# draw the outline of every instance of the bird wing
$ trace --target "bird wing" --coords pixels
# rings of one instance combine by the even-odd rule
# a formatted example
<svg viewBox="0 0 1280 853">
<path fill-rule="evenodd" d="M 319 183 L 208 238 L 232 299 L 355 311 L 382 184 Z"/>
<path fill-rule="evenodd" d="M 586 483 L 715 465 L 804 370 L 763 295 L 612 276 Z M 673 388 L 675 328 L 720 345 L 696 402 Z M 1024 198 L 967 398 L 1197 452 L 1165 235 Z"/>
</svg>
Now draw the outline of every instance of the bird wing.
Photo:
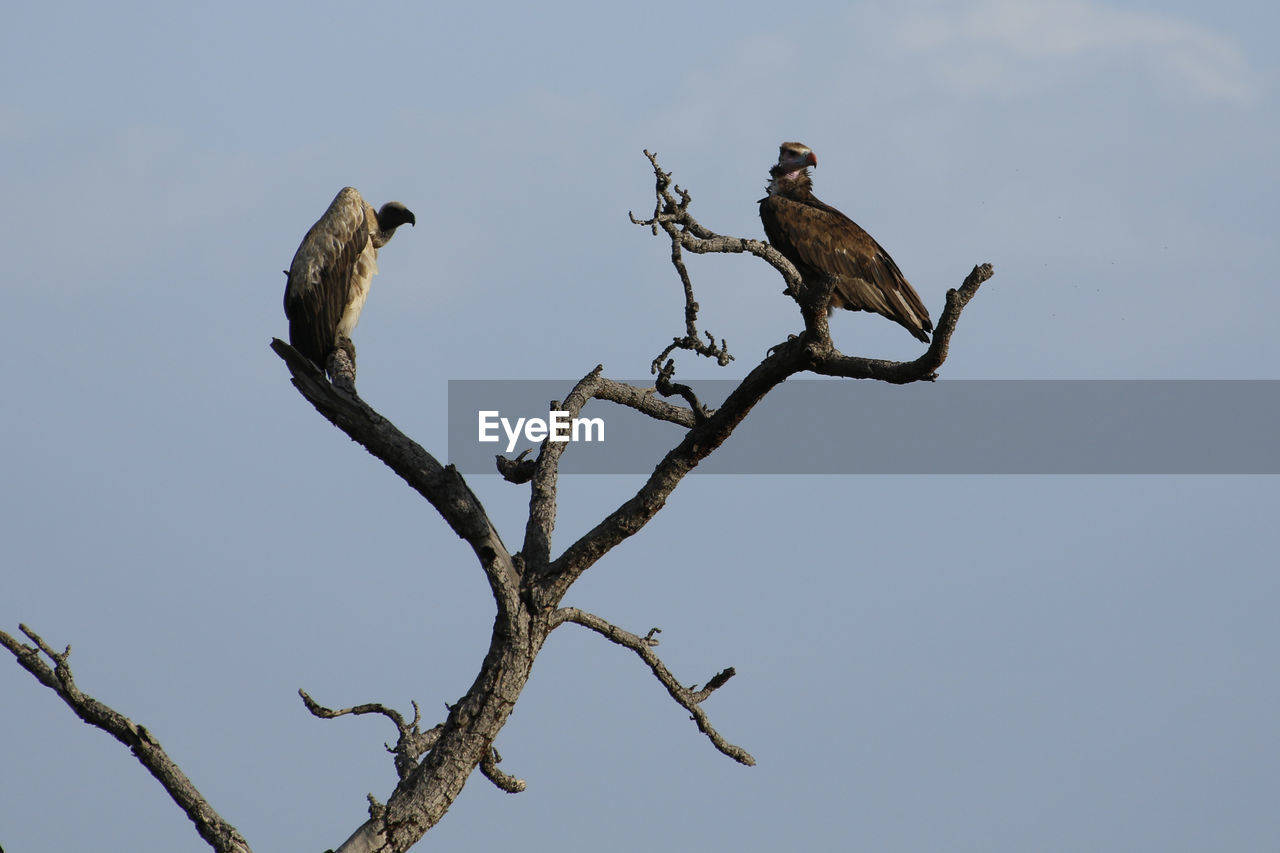
<svg viewBox="0 0 1280 853">
<path fill-rule="evenodd" d="M 864 230 L 840 211 L 816 199 L 801 201 L 777 195 L 772 195 L 761 201 L 761 218 L 770 242 L 795 264 L 802 275 L 823 273 L 837 277 L 832 300 L 833 306 L 875 312 L 900 323 L 918 338 L 927 342 L 932 326 L 927 309 L 889 254 Z"/>
<path fill-rule="evenodd" d="M 284 309 L 290 324 L 291 344 L 323 370 L 325 358 L 335 345 L 338 325 L 351 299 L 351 282 L 356 266 L 371 241 L 371 231 L 377 225 L 369 222 L 368 207 L 355 189 L 348 186 L 339 192 L 325 213 L 306 234 L 291 263 L 284 298 Z"/>
</svg>

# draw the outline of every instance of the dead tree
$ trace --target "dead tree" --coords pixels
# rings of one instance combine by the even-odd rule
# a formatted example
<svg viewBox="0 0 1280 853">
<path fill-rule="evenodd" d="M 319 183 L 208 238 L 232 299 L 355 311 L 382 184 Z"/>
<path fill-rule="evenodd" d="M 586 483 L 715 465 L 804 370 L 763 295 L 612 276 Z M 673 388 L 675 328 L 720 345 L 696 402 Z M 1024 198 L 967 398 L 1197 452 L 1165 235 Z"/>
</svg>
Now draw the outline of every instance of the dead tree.
<svg viewBox="0 0 1280 853">
<path fill-rule="evenodd" d="M 552 631 L 572 622 L 634 652 L 719 752 L 747 766 L 755 761 L 744 748 L 728 742 L 712 725 L 701 704 L 735 675 L 732 666 L 710 677 L 700 689 L 685 687 L 656 654 L 658 628 L 639 635 L 561 601 L 573 583 L 621 542 L 639 532 L 658 513 L 681 480 L 724 442 L 769 390 L 801 372 L 902 384 L 933 379 L 944 360 L 962 309 L 993 273 L 989 263 L 974 268 L 960 288 L 949 291 L 931 346 L 916 361 L 898 362 L 843 355 L 833 344 L 827 322 L 832 282 L 806 283 L 780 253 L 763 241 L 717 235 L 690 215 L 691 194 L 674 185 L 653 154 L 646 152 L 656 177 L 656 205 L 651 218 L 631 220 L 669 238 L 672 261 L 685 291 L 685 330 L 654 359 L 655 388 L 640 388 L 605 378 L 600 365 L 585 375 L 555 407 L 577 417 L 592 400 L 606 401 L 685 428 L 684 437 L 656 465 L 643 486 L 584 535 L 553 556 L 559 463 L 567 443 L 544 441 L 535 459 L 499 460 L 499 473 L 511 483 L 530 485 L 529 514 L 518 551 L 511 552 L 459 471 L 438 461 L 355 394 L 332 384 L 303 356 L 279 339 L 270 345 L 286 363 L 296 388 L 323 416 L 391 468 L 434 507 L 451 529 L 470 545 L 497 606 L 489 647 L 475 680 L 440 723 L 424 729 L 417 704 L 411 719 L 376 702 L 332 711 L 299 690 L 306 708 L 320 718 L 376 713 L 391 719 L 399 735 L 391 750 L 399 782 L 383 804 L 370 796 L 369 818 L 338 849 L 339 853 L 407 850 L 441 819 L 476 769 L 500 789 L 516 794 L 526 783 L 500 769 L 495 742 L 527 682 L 533 662 Z M 673 352 L 684 349 L 726 364 L 732 359 L 724 342 L 697 330 L 698 307 L 683 253 L 751 253 L 776 269 L 801 310 L 802 332 L 772 349 L 714 411 L 701 403 L 692 387 L 674 382 Z M 84 719 L 124 742 L 193 821 L 199 833 L 216 851 L 249 851 L 247 841 L 209 805 L 147 729 L 78 690 L 68 663 L 70 648 L 58 651 L 25 625 L 21 629 L 33 646 L 0 631 L 0 640 L 21 664 Z M 662 397 L 680 397 L 682 406 Z"/>
</svg>

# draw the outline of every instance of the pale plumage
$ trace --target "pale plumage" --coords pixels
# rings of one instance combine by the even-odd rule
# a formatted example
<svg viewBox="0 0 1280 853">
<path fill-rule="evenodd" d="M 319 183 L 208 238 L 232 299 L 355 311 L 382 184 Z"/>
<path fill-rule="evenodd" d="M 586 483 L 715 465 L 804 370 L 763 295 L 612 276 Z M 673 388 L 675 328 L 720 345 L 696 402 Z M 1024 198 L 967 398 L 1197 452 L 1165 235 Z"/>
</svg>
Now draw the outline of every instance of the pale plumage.
<svg viewBox="0 0 1280 853">
<path fill-rule="evenodd" d="M 897 322 L 926 344 L 933 327 L 926 307 L 887 252 L 870 235 L 840 211 L 814 198 L 808 168 L 817 165 L 817 158 L 807 146 L 793 142 L 781 144 L 778 163 L 770 170 L 769 194 L 760 201 L 760 215 L 769 242 L 794 264 L 807 283 L 816 284 L 827 275 L 835 278 L 830 307 L 874 312 Z"/>
<path fill-rule="evenodd" d="M 354 188 L 347 187 L 339 192 L 325 213 L 306 234 L 291 263 L 284 298 L 284 309 L 289 322 L 291 344 L 324 371 L 329 354 L 339 346 L 347 346 L 367 298 L 372 277 L 377 271 L 377 251 L 390 240 L 399 225 L 416 223 L 413 213 L 398 202 L 389 202 L 376 212 Z"/>
</svg>

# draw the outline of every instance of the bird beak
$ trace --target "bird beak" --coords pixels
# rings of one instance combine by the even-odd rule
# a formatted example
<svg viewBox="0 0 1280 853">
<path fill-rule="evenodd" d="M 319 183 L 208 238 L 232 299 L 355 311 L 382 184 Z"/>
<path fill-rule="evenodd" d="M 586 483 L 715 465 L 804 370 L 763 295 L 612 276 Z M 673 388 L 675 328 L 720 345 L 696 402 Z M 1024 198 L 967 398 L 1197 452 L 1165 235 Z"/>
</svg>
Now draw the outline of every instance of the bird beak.
<svg viewBox="0 0 1280 853">
<path fill-rule="evenodd" d="M 816 168 L 817 164 L 817 160 L 816 156 L 813 152 L 809 152 L 806 162 L 810 165 Z"/>
</svg>

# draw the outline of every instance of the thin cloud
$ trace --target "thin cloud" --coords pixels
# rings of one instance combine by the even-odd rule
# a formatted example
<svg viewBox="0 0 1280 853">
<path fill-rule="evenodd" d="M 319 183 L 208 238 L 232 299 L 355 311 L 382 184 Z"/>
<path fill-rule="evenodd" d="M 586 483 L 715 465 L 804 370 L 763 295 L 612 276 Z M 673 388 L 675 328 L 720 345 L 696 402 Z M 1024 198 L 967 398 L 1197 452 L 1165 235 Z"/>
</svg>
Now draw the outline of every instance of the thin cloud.
<svg viewBox="0 0 1280 853">
<path fill-rule="evenodd" d="M 898 31 L 899 44 L 912 51 L 934 53 L 954 50 L 957 43 L 966 43 L 989 51 L 976 65 L 945 63 L 950 74 L 968 69 L 953 81 L 968 89 L 1000 88 L 1015 89 L 1025 88 L 1027 64 L 1046 60 L 1095 59 L 1102 54 L 1123 54 L 1138 58 L 1158 74 L 1197 96 L 1243 104 L 1255 98 L 1255 85 L 1244 54 L 1233 41 L 1209 29 L 1172 16 L 1118 9 L 1085 0 L 1050 0 L 1028 3 L 1023 0 L 982 0 L 961 11 L 934 11 L 914 14 L 902 22 Z"/>
</svg>

